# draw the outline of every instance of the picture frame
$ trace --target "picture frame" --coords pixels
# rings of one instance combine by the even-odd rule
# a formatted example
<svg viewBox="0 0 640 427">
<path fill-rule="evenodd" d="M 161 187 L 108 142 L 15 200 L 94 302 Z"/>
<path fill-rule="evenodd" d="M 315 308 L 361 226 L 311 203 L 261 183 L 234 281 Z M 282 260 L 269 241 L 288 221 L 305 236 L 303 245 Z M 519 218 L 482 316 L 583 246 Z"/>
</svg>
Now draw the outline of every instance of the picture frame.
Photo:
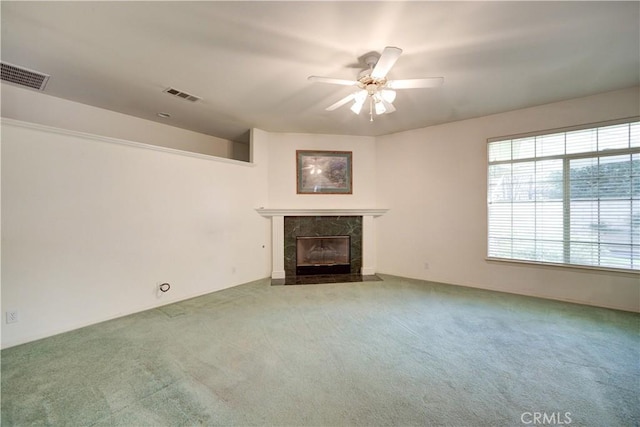
<svg viewBox="0 0 640 427">
<path fill-rule="evenodd" d="M 296 155 L 297 189 L 297 194 L 352 194 L 352 151 L 319 151 L 297 150 Z"/>
</svg>

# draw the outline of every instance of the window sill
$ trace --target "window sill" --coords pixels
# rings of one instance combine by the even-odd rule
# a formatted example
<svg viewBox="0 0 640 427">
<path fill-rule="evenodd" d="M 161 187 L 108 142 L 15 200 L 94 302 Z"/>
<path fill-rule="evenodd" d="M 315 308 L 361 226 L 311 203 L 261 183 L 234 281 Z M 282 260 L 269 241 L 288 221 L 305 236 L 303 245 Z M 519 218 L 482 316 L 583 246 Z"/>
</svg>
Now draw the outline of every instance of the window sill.
<svg viewBox="0 0 640 427">
<path fill-rule="evenodd" d="M 491 257 L 487 257 L 484 259 L 488 262 L 515 264 L 516 265 L 541 267 L 555 269 L 588 270 L 593 272 L 608 273 L 613 273 L 631 276 L 636 276 L 640 275 L 640 270 L 626 269 L 622 268 L 602 267 L 588 266 L 564 264 L 556 263 L 533 261 Z"/>
</svg>

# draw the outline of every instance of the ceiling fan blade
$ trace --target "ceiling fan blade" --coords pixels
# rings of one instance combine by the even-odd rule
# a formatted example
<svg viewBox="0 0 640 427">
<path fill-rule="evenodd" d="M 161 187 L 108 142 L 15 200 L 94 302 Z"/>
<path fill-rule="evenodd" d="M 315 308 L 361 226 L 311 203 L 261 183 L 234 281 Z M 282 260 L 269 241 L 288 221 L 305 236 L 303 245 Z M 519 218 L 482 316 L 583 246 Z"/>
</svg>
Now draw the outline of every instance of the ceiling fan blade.
<svg viewBox="0 0 640 427">
<path fill-rule="evenodd" d="M 444 77 L 434 77 L 430 78 L 413 79 L 395 80 L 391 80 L 387 82 L 386 87 L 390 89 L 398 89 L 421 88 L 426 88 L 437 87 L 442 85 L 444 81 Z"/>
<path fill-rule="evenodd" d="M 377 62 L 371 74 L 371 77 L 379 79 L 384 78 L 396 62 L 402 53 L 402 49 L 395 47 L 385 47 L 381 56 Z"/>
<path fill-rule="evenodd" d="M 310 76 L 309 75 L 308 80 L 317 82 L 333 84 L 349 86 L 353 86 L 358 84 L 359 82 L 355 80 L 348 80 L 331 78 L 327 77 L 315 76 Z"/>
<path fill-rule="evenodd" d="M 354 99 L 355 94 L 351 94 L 338 101 L 325 109 L 327 111 L 332 111 L 338 108 L 347 103 L 353 99 Z"/>
<path fill-rule="evenodd" d="M 384 100 L 380 101 L 382 102 L 386 109 L 385 114 L 392 113 L 396 111 L 396 109 L 393 104 Z"/>
</svg>

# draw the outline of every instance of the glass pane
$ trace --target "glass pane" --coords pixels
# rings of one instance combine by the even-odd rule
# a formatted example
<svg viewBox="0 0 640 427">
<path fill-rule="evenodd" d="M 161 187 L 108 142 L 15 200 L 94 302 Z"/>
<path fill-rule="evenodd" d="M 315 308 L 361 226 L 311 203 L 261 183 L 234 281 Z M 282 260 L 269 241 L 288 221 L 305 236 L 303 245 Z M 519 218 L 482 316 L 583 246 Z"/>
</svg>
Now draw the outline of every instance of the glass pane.
<svg viewBox="0 0 640 427">
<path fill-rule="evenodd" d="M 536 248 L 536 259 L 540 261 L 559 263 L 561 263 L 564 261 L 563 248 L 563 242 L 547 241 L 537 241 Z"/>
<path fill-rule="evenodd" d="M 510 203 L 494 203 L 489 206 L 489 237 L 511 237 L 512 229 L 512 222 L 511 218 L 512 206 Z"/>
<path fill-rule="evenodd" d="M 528 203 L 517 203 L 513 204 L 513 238 L 535 239 L 536 235 L 535 225 L 536 226 L 535 218 L 536 216 L 536 202 L 530 202 Z"/>
<path fill-rule="evenodd" d="M 561 159 L 553 159 L 555 160 L 536 161 L 536 167 L 537 181 L 562 180 L 562 174 L 563 164 Z"/>
<path fill-rule="evenodd" d="M 631 239 L 633 244 L 640 246 L 640 200 L 632 200 L 631 232 Z M 638 263 L 640 267 L 640 258 L 638 258 Z"/>
<path fill-rule="evenodd" d="M 588 129 L 576 131 L 566 133 L 566 152 L 569 154 L 587 152 L 593 152 L 597 151 L 597 129 Z"/>
<path fill-rule="evenodd" d="M 513 239 L 513 251 L 512 256 L 514 259 L 529 260 L 536 260 L 536 244 L 535 240 Z"/>
<path fill-rule="evenodd" d="M 640 154 L 632 154 L 632 170 L 631 189 L 632 197 L 635 199 L 640 199 Z M 640 211 L 634 210 L 634 212 L 640 212 Z"/>
<path fill-rule="evenodd" d="M 631 244 L 631 203 L 628 201 L 600 201 L 599 229 L 600 235 L 600 243 Z"/>
<path fill-rule="evenodd" d="M 511 181 L 511 169 L 512 165 L 508 164 L 504 165 L 493 165 L 489 166 L 488 193 L 488 199 L 489 203 L 497 201 L 511 201 L 512 196 Z"/>
<path fill-rule="evenodd" d="M 511 239 L 490 238 L 488 251 L 489 256 L 501 258 L 511 258 L 511 248 L 512 244 Z"/>
<path fill-rule="evenodd" d="M 635 245 L 632 247 L 631 264 L 633 265 L 630 267 L 636 270 L 640 270 L 640 245 Z"/>
<path fill-rule="evenodd" d="M 631 182 L 630 178 L 631 172 L 631 168 L 630 155 L 600 157 L 599 162 L 598 174 L 599 188 L 599 198 L 629 198 L 631 193 Z"/>
<path fill-rule="evenodd" d="M 535 162 L 525 162 L 523 163 L 517 163 L 513 165 L 513 174 L 512 183 L 513 201 L 531 201 L 535 199 Z"/>
<path fill-rule="evenodd" d="M 542 202 L 536 204 L 536 238 L 544 240 L 563 240 L 563 202 Z"/>
<path fill-rule="evenodd" d="M 631 261 L 632 251 L 630 245 L 602 244 L 600 246 L 600 265 L 604 267 L 623 268 L 631 268 Z"/>
<path fill-rule="evenodd" d="M 603 156 L 599 157 L 599 168 L 598 173 L 599 177 L 608 176 L 630 176 L 631 172 L 631 156 L 627 154 L 623 155 L 613 156 Z"/>
<path fill-rule="evenodd" d="M 535 137 L 527 137 L 529 138 L 514 139 L 512 153 L 513 151 L 513 159 L 518 159 L 531 158 L 535 157 Z"/>
<path fill-rule="evenodd" d="M 640 147 L 640 122 L 630 123 L 630 147 Z"/>
<path fill-rule="evenodd" d="M 556 160 L 536 161 L 536 200 L 561 200 L 563 196 L 563 162 L 560 158 Z"/>
<path fill-rule="evenodd" d="M 572 200 L 581 199 L 594 199 L 598 197 L 598 184 L 596 180 L 572 180 L 570 187 L 570 197 Z"/>
<path fill-rule="evenodd" d="M 571 243 L 570 262 L 575 264 L 591 266 L 597 266 L 599 257 L 599 245 L 596 243 Z"/>
<path fill-rule="evenodd" d="M 544 135 L 536 137 L 536 156 L 540 157 L 545 156 L 560 155 L 564 154 L 565 138 L 565 133 L 559 133 L 557 134 Z"/>
<path fill-rule="evenodd" d="M 570 238 L 572 242 L 598 242 L 599 235 L 598 218 L 598 201 L 582 200 L 580 201 L 571 201 L 570 208 Z"/>
<path fill-rule="evenodd" d="M 597 158 L 588 158 L 584 159 L 578 159 L 570 160 L 570 199 L 589 198 L 596 198 L 598 194 L 598 182 L 597 180 L 598 164 Z"/>
<path fill-rule="evenodd" d="M 629 199 L 631 196 L 631 183 L 629 178 L 625 179 L 619 179 L 617 180 L 613 179 L 607 180 L 604 182 L 600 183 L 599 188 L 598 194 L 601 199 Z"/>
<path fill-rule="evenodd" d="M 489 154 L 488 152 L 489 162 L 507 160 L 511 160 L 511 140 L 504 141 L 500 141 L 492 142 L 488 144 Z"/>
<path fill-rule="evenodd" d="M 598 150 L 601 151 L 609 149 L 629 148 L 629 124 L 624 124 L 616 125 L 598 128 Z"/>
<path fill-rule="evenodd" d="M 570 160 L 570 169 L 571 179 L 591 179 L 596 177 L 598 173 L 598 158 L 582 158 L 580 159 L 574 159 Z"/>
</svg>

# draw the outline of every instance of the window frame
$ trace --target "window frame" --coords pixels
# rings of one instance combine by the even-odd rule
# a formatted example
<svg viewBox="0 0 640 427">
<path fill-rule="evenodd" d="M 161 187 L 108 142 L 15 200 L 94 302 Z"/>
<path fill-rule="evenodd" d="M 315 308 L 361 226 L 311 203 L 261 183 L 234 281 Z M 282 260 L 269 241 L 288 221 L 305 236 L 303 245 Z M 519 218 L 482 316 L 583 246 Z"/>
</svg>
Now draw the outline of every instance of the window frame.
<svg viewBox="0 0 640 427">
<path fill-rule="evenodd" d="M 584 130 L 590 130 L 623 124 L 629 124 L 640 122 L 640 116 L 633 116 L 619 119 L 544 130 L 489 138 L 486 141 L 486 196 L 486 255 L 485 260 L 492 262 L 521 264 L 574 269 L 583 269 L 607 272 L 629 273 L 633 275 L 640 275 L 640 268 L 630 268 L 570 263 L 570 226 L 571 217 L 567 213 L 567 207 L 572 201 L 569 189 L 571 184 L 569 165 L 573 159 L 595 159 L 620 155 L 640 154 L 640 147 L 631 147 L 615 149 L 607 149 L 566 154 L 566 133 Z M 511 258 L 490 255 L 490 242 L 492 237 L 490 231 L 491 184 L 490 167 L 494 165 L 505 164 L 511 165 L 528 162 L 537 162 L 543 160 L 562 160 L 563 166 L 562 199 L 563 247 L 563 262 L 544 261 L 531 259 Z M 513 145 L 513 140 L 542 137 L 556 134 L 564 134 L 565 140 L 564 154 L 551 155 L 547 156 L 536 154 L 534 145 L 534 155 L 513 160 L 513 150 L 509 160 L 499 160 L 491 161 L 490 154 L 491 143 L 508 141 Z M 513 239 L 514 234 L 512 229 L 509 239 Z M 631 194 L 630 202 L 635 200 Z M 632 248 L 636 243 L 632 239 Z M 514 206 L 512 200 L 509 206 Z"/>
</svg>

